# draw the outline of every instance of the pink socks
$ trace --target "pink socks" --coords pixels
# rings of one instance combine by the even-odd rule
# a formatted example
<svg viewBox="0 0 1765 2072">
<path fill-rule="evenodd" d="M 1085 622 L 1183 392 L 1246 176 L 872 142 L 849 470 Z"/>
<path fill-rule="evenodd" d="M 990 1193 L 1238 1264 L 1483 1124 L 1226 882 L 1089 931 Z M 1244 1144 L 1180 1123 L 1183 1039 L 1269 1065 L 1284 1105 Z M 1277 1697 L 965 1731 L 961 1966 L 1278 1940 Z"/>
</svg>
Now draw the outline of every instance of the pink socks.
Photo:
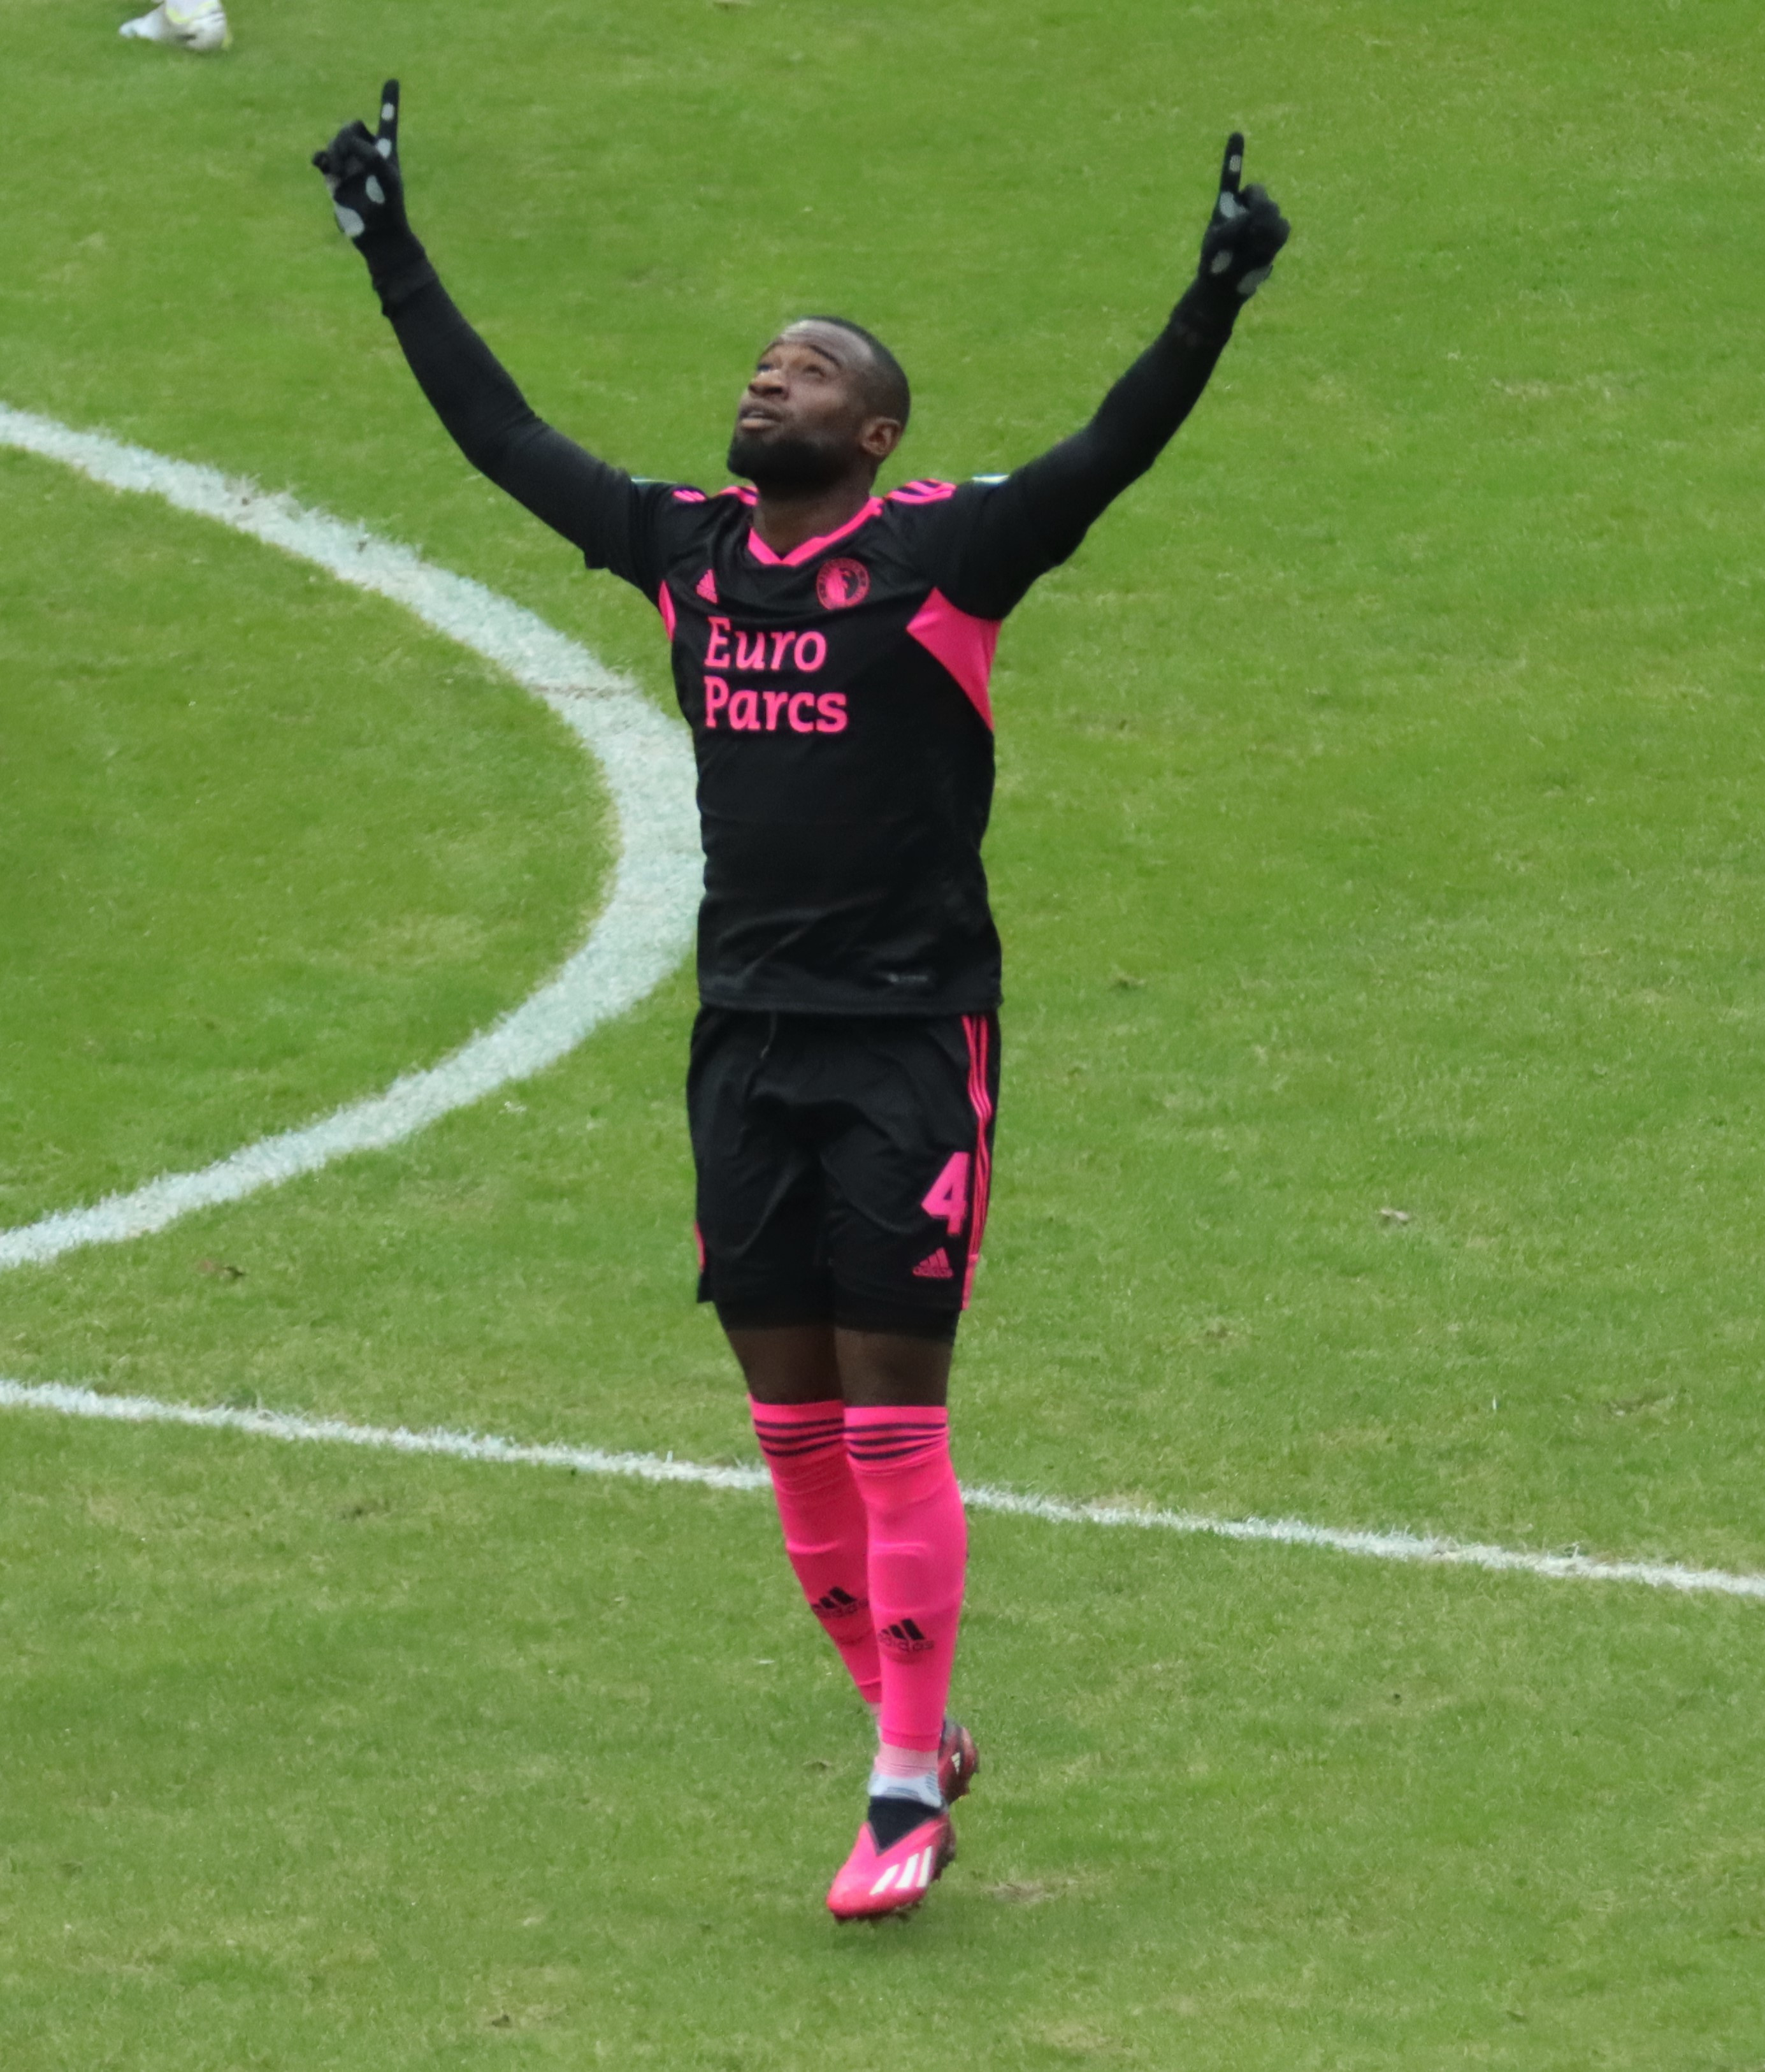
<svg viewBox="0 0 1765 2072">
<path fill-rule="evenodd" d="M 851 1408 L 834 1400 L 802 1405 L 750 1404 L 756 1433 L 772 1478 L 789 1559 L 812 1609 L 839 1651 L 862 1697 L 874 1707 L 880 1697 L 880 1738 L 890 1760 L 913 1751 L 934 1768 L 943 1727 L 963 1593 L 967 1548 L 966 1520 L 949 1453 L 947 1414 L 942 1408 Z"/>
<path fill-rule="evenodd" d="M 755 1430 L 771 1474 L 788 1557 L 813 1610 L 838 1649 L 862 1697 L 873 1707 L 880 1700 L 882 1686 L 867 1572 L 868 1530 L 865 1508 L 846 1458 L 844 1404 L 837 1400 L 781 1406 L 749 1401 Z"/>
<path fill-rule="evenodd" d="M 966 1520 L 949 1453 L 947 1413 L 942 1408 L 847 1407 L 844 1412 L 846 1449 L 868 1522 L 868 1593 L 880 1659 L 882 1707 L 879 1730 L 885 1749 L 936 1755 L 944 1721 L 963 1599 L 967 1549 Z"/>
</svg>

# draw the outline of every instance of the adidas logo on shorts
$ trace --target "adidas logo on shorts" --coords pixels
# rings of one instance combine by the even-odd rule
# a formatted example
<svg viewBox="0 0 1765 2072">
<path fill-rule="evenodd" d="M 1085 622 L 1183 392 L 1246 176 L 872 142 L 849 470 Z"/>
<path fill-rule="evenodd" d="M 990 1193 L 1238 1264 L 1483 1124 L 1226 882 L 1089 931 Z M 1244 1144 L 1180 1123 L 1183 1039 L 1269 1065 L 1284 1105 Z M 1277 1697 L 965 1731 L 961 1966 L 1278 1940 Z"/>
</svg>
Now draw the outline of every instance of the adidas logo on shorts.
<svg viewBox="0 0 1765 2072">
<path fill-rule="evenodd" d="M 913 1277 L 946 1280 L 954 1278 L 953 1271 L 945 1248 L 942 1245 L 912 1269 Z"/>
</svg>

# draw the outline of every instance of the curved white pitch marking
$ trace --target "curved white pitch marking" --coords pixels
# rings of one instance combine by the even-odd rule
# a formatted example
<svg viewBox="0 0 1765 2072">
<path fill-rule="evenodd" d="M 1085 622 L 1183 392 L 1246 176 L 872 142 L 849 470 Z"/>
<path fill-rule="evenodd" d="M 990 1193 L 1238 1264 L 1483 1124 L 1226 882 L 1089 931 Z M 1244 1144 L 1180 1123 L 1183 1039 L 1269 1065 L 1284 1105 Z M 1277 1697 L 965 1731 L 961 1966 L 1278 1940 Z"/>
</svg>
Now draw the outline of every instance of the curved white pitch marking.
<svg viewBox="0 0 1765 2072">
<path fill-rule="evenodd" d="M 630 1009 L 676 967 L 688 943 L 702 868 L 692 800 L 692 759 L 683 730 L 653 708 L 631 684 L 534 615 L 472 581 L 429 565 L 411 550 L 247 482 L 0 405 L 0 442 L 62 463 L 109 487 L 158 496 L 179 509 L 215 520 L 393 602 L 507 672 L 557 712 L 597 760 L 612 799 L 618 847 L 610 897 L 586 942 L 547 983 L 491 1029 L 432 1068 L 401 1077 L 380 1095 L 351 1104 L 310 1125 L 262 1139 L 199 1171 L 164 1175 L 138 1189 L 0 1233 L 0 1270 L 50 1261 L 71 1248 L 144 1236 L 198 1209 L 230 1202 L 316 1170 L 341 1156 L 396 1144 L 447 1113 L 560 1059 L 601 1023 Z"/>
</svg>

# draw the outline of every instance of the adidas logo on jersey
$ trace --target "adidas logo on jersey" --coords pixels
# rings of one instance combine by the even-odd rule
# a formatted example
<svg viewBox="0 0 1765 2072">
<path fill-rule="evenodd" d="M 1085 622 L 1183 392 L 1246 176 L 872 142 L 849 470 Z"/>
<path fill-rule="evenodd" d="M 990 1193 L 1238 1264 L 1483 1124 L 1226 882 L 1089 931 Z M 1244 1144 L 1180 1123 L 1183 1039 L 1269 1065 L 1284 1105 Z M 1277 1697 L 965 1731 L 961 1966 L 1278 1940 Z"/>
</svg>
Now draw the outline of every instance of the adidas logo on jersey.
<svg viewBox="0 0 1765 2072">
<path fill-rule="evenodd" d="M 946 1280 L 954 1278 L 953 1271 L 945 1248 L 942 1245 L 912 1269 L 913 1277 Z"/>
<path fill-rule="evenodd" d="M 708 567 L 695 586 L 695 594 L 707 603 L 716 604 L 719 600 L 712 569 Z"/>
</svg>

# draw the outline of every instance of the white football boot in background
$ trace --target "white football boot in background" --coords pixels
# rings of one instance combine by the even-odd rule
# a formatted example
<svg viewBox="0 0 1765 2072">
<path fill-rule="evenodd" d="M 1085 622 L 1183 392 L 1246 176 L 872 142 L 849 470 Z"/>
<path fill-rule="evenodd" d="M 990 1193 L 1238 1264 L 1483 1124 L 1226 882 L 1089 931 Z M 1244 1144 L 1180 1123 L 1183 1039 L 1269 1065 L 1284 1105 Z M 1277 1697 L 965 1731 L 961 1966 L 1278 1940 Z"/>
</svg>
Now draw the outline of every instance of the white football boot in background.
<svg viewBox="0 0 1765 2072">
<path fill-rule="evenodd" d="M 147 14 L 124 23 L 118 32 L 124 37 L 177 45 L 195 52 L 206 53 L 227 47 L 232 41 L 222 0 L 162 0 Z"/>
</svg>

